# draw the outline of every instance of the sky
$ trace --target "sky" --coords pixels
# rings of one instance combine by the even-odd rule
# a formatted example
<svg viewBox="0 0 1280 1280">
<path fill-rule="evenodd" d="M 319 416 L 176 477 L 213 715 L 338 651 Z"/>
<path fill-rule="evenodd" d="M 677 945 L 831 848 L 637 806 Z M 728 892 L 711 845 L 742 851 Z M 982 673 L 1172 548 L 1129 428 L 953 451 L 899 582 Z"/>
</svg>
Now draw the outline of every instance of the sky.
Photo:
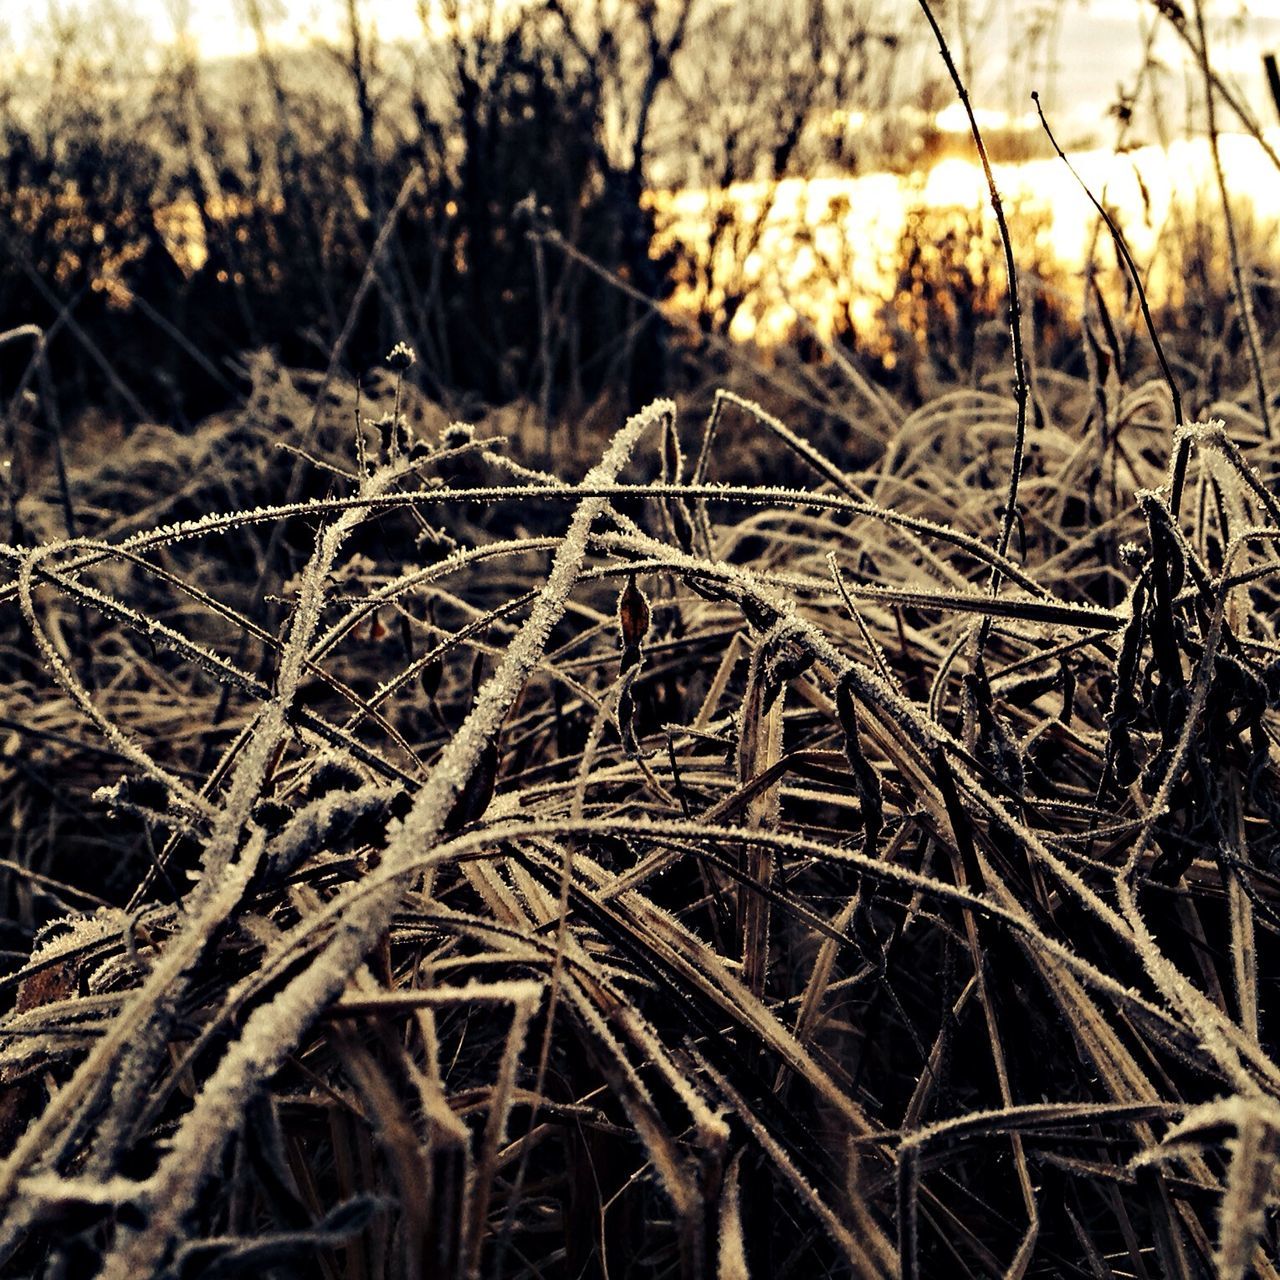
<svg viewBox="0 0 1280 1280">
<path fill-rule="evenodd" d="M 1106 107 L 1115 100 L 1118 83 L 1130 80 L 1141 55 L 1139 18 L 1152 22 L 1155 10 L 1151 0 L 1060 0 L 1055 68 L 1022 66 L 1012 78 L 1004 72 L 1010 50 L 1017 56 L 1019 36 L 1034 13 L 1054 10 L 1054 0 L 968 0 L 968 12 L 991 14 L 983 48 L 976 51 L 971 95 L 987 113 L 1027 113 L 1031 88 L 1039 88 L 1058 123 L 1078 133 L 1101 124 Z M 1269 124 L 1276 120 L 1261 72 L 1261 54 L 1269 49 L 1280 53 L 1280 0 L 1207 0 L 1216 69 L 1235 77 L 1256 115 Z M 142 28 L 161 40 L 172 40 L 182 20 L 204 56 L 214 58 L 252 51 L 254 39 L 241 18 L 242 0 L 123 0 Z M 345 0 L 259 0 L 265 12 L 275 18 L 268 28 L 276 44 L 304 43 L 314 35 L 334 35 L 342 26 Z M 412 39 L 420 37 L 419 0 L 359 0 L 360 12 L 384 40 Z M 20 47 L 43 4 L 0 0 L 0 20 Z M 1160 22 L 1155 54 L 1176 73 L 1169 79 L 1174 98 L 1185 51 L 1167 23 Z M 92 6 L 97 0 L 53 0 L 63 11 Z M 427 0 L 426 9 L 439 10 L 438 0 Z M 1195 0 L 1181 0 L 1189 14 Z"/>
<path fill-rule="evenodd" d="M 254 39 L 242 17 L 243 7 L 239 0 L 123 0 L 141 27 L 149 28 L 161 40 L 173 40 L 182 21 L 206 58 L 217 58 L 253 52 Z M 264 14 L 271 18 L 268 28 L 273 40 L 282 44 L 303 43 L 316 34 L 333 35 L 343 20 L 346 0 L 260 0 Z M 360 0 L 360 11 L 368 22 L 376 22 L 379 35 L 388 40 L 417 38 L 422 33 L 417 0 Z M 12 3 L 14 13 L 3 16 L 19 40 L 47 7 L 37 0 L 27 4 Z M 59 8 L 68 10 L 92 8 L 95 0 L 55 0 Z M 2 0 L 1 14 L 12 0 Z"/>
</svg>

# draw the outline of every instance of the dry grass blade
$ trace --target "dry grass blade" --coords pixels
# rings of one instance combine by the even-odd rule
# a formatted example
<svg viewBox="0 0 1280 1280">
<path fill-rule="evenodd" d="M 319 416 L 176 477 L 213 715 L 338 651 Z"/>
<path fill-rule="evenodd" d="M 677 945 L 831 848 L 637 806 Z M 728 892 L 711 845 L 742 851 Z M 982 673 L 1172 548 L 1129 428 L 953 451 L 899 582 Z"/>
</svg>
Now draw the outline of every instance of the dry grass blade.
<svg viewBox="0 0 1280 1280">
<path fill-rule="evenodd" d="M 1264 1226 L 1264 1215 L 1277 1199 L 1275 1174 L 1277 1137 L 1280 1133 L 1280 1113 L 1274 1101 L 1236 1095 L 1196 1107 L 1168 1131 L 1160 1143 L 1142 1152 L 1134 1164 L 1140 1167 L 1173 1159 L 1189 1159 L 1205 1145 L 1225 1141 L 1230 1158 L 1219 1215 L 1218 1239 L 1214 1259 L 1215 1275 L 1241 1280 L 1255 1267 L 1255 1251 Z"/>
</svg>

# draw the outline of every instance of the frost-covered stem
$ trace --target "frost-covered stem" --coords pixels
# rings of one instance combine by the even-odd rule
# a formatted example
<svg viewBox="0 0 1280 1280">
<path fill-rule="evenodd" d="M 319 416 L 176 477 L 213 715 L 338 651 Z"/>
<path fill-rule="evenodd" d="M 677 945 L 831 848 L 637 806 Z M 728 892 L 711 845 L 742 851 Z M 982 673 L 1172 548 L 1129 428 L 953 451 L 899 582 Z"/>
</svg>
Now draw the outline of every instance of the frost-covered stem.
<svg viewBox="0 0 1280 1280">
<path fill-rule="evenodd" d="M 332 939 L 322 953 L 272 1001 L 250 1014 L 240 1038 L 230 1046 L 175 1135 L 149 1186 L 152 1215 L 144 1229 L 123 1232 L 100 1272 L 104 1280 L 127 1280 L 155 1273 L 230 1135 L 242 1124 L 245 1104 L 293 1051 L 317 1015 L 335 998 L 383 931 L 403 891 L 405 875 L 397 874 L 439 838 L 451 808 L 538 662 L 584 564 L 590 527 L 606 507 L 605 498 L 587 497 L 579 504 L 537 602 L 468 716 L 431 771 L 402 825 L 390 832 L 383 865 L 394 876 L 376 893 L 361 895 L 339 919 Z M 658 401 L 628 421 L 598 464 L 584 480 L 584 489 L 614 481 L 644 433 L 676 408 L 670 401 Z"/>
<path fill-rule="evenodd" d="M 87 689 L 74 673 L 51 641 L 36 612 L 34 599 L 35 579 L 39 573 L 42 560 L 71 544 L 59 543 L 33 549 L 20 559 L 16 587 L 22 614 L 51 674 L 71 700 L 121 756 L 135 765 L 147 776 L 157 779 L 192 812 L 208 813 L 201 799 L 177 777 L 157 764 L 143 748 L 98 709 Z"/>
<path fill-rule="evenodd" d="M 39 340 L 43 335 L 43 331 L 39 326 L 32 324 L 26 324 L 0 333 L 0 346 L 19 339 L 27 337 Z"/>
<path fill-rule="evenodd" d="M 809 442 L 756 402 L 727 390 L 718 390 L 712 416 L 709 421 L 694 477 L 694 483 L 701 483 L 705 478 L 714 433 L 723 404 L 732 404 L 752 416 L 757 423 L 776 436 L 820 475 L 853 501 L 875 506 L 873 499 L 842 470 Z M 905 533 L 914 551 L 924 563 L 945 577 L 948 568 L 924 540 L 921 528 L 904 528 Z M 705 539 L 708 552 L 711 548 L 709 531 Z M 699 509 L 705 519 L 705 503 L 699 503 Z"/>
<path fill-rule="evenodd" d="M 294 517 L 314 518 L 355 507 L 368 516 L 380 511 L 418 505 L 535 501 L 544 503 L 579 501 L 586 497 L 709 500 L 759 507 L 792 506 L 810 510 L 842 512 L 878 520 L 897 529 L 915 532 L 961 549 L 989 567 L 1000 579 L 1015 582 L 1034 595 L 1046 597 L 1051 593 L 1006 556 L 998 554 L 979 538 L 929 519 L 884 507 L 869 499 L 855 500 L 840 495 L 767 486 L 734 486 L 719 484 L 599 484 L 589 488 L 584 485 L 560 488 L 539 484 L 462 488 L 442 487 L 266 506 L 225 515 L 213 515 L 156 530 L 148 530 L 123 540 L 118 546 L 135 552 L 246 527 Z M 70 574 L 100 562 L 116 552 L 118 548 L 82 557 L 65 568 Z M 23 552 L 0 543 L 0 555 L 19 561 Z M 0 586 L 0 604 L 14 597 L 14 588 L 7 584 Z"/>
</svg>

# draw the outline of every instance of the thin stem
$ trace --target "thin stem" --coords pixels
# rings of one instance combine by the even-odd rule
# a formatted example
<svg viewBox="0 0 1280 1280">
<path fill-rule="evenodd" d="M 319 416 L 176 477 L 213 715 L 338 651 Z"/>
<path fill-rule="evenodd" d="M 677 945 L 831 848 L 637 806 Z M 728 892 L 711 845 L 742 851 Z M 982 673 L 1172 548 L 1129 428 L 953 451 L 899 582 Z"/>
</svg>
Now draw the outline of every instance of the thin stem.
<svg viewBox="0 0 1280 1280">
<path fill-rule="evenodd" d="M 1031 95 L 1037 110 L 1042 127 L 1057 155 L 1062 160 L 1110 231 L 1118 253 L 1133 282 L 1147 329 L 1165 381 L 1170 391 L 1175 427 L 1175 456 L 1171 471 L 1172 476 L 1170 509 L 1176 520 L 1179 511 L 1190 442 L 1182 431 L 1185 422 L 1182 400 L 1156 328 L 1139 271 L 1119 226 L 1085 183 L 1058 143 L 1047 121 L 1037 93 Z"/>
<path fill-rule="evenodd" d="M 1018 493 L 1023 463 L 1029 388 L 1021 326 L 1021 310 L 1015 262 L 1011 238 L 989 158 L 965 85 L 928 0 L 918 1 L 938 43 L 939 50 L 966 114 L 982 166 L 1004 253 L 1009 301 L 1009 317 L 1015 375 L 1014 390 L 1017 412 L 1013 457 L 998 543 L 998 554 L 1002 557 L 1006 554 L 1016 520 Z M 993 569 L 991 585 L 993 593 L 999 588 L 1000 572 Z M 980 653 L 988 628 L 984 625 L 978 648 Z"/>
<path fill-rule="evenodd" d="M 1241 263 L 1241 256 L 1222 163 L 1216 115 L 1215 88 L 1209 60 L 1207 36 L 1202 0 L 1195 0 L 1195 15 L 1199 41 L 1199 63 L 1205 90 L 1206 120 L 1216 180 L 1221 198 L 1231 266 L 1233 287 L 1241 313 L 1255 386 L 1264 437 L 1269 440 L 1272 436 L 1269 396 L 1264 371 L 1251 291 L 1246 284 Z"/>
</svg>

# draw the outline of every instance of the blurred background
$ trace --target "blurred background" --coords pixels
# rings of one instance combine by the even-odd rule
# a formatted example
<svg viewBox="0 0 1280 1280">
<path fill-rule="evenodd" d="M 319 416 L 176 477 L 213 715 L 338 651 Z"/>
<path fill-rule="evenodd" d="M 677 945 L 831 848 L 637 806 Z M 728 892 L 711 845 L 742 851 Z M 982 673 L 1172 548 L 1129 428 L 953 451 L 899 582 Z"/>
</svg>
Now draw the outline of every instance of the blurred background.
<svg viewBox="0 0 1280 1280">
<path fill-rule="evenodd" d="M 504 407 L 566 454 L 659 392 L 697 397 L 712 384 L 733 385 L 812 422 L 856 452 L 879 391 L 908 406 L 1007 366 L 1005 278 L 966 119 L 918 5 L 901 0 L 327 0 L 60 0 L 0 28 L 0 332 L 33 323 L 44 338 L 0 345 L 0 394 L 9 440 L 153 420 L 185 425 L 244 401 L 263 351 L 284 367 L 365 373 L 400 339 L 419 354 L 411 376 L 453 418 Z M 1122 349 L 1137 312 L 1089 199 L 1048 145 L 1029 100 L 1037 89 L 1056 134 L 1129 238 L 1169 341 L 1215 351 L 1215 378 L 1228 377 L 1241 345 L 1204 114 L 1203 48 L 1219 85 L 1220 150 L 1252 303 L 1266 334 L 1276 321 L 1277 113 L 1263 58 L 1280 43 L 1280 3 L 1158 0 L 936 0 L 935 10 L 971 94 L 1011 217 L 1038 368 L 1083 372 L 1088 337 Z"/>
</svg>

